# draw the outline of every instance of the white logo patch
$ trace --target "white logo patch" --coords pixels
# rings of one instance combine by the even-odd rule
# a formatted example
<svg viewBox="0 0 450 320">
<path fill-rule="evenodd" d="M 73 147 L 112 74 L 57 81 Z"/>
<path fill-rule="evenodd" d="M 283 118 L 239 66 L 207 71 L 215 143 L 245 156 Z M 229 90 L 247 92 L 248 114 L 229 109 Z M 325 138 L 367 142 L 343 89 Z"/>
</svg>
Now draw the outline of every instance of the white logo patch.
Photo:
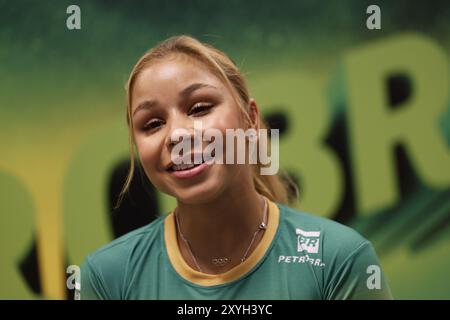
<svg viewBox="0 0 450 320">
<path fill-rule="evenodd" d="M 320 239 L 320 231 L 305 231 L 301 229 L 297 228 L 296 227 L 297 241 L 297 248 L 298 252 L 307 251 L 305 252 L 312 253 L 318 253 L 319 249 Z"/>
</svg>

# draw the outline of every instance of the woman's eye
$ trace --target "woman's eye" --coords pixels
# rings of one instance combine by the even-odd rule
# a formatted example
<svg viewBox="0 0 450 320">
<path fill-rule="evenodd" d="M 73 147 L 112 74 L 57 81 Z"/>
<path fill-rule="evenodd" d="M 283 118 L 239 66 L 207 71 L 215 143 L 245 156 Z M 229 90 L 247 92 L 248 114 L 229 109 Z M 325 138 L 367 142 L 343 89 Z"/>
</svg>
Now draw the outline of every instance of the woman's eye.
<svg viewBox="0 0 450 320">
<path fill-rule="evenodd" d="M 191 108 L 188 114 L 189 115 L 201 115 L 210 110 L 213 105 L 214 104 L 208 103 L 198 103 Z"/>
<path fill-rule="evenodd" d="M 164 121 L 158 120 L 152 120 L 148 122 L 142 127 L 143 131 L 146 131 L 151 130 L 157 128 L 162 125 L 162 122 Z"/>
</svg>

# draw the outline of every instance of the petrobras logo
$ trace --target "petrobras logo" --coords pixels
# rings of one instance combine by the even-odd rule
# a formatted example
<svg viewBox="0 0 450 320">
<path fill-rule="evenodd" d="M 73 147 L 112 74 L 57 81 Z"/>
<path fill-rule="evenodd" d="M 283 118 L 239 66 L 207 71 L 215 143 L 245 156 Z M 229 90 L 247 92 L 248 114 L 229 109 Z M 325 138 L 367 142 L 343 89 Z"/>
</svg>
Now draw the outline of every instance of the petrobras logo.
<svg viewBox="0 0 450 320">
<path fill-rule="evenodd" d="M 299 263 L 308 264 L 321 268 L 325 267 L 325 263 L 321 259 L 313 256 L 311 258 L 308 254 L 318 254 L 320 246 L 320 231 L 305 231 L 299 228 L 296 228 L 297 242 L 297 252 L 301 252 L 301 255 L 280 255 L 278 258 L 278 263 L 289 264 Z"/>
<path fill-rule="evenodd" d="M 309 264 L 313 266 L 317 266 L 322 268 L 325 267 L 325 263 L 319 258 L 311 258 L 309 255 L 305 254 L 307 255 L 295 256 L 290 256 L 280 255 L 278 258 L 278 263 L 292 264 L 297 263 Z"/>
<path fill-rule="evenodd" d="M 320 238 L 320 231 L 305 231 L 299 228 L 296 228 L 297 240 L 297 251 L 300 252 L 306 251 L 308 253 L 312 254 L 316 254 L 319 252 Z"/>
</svg>

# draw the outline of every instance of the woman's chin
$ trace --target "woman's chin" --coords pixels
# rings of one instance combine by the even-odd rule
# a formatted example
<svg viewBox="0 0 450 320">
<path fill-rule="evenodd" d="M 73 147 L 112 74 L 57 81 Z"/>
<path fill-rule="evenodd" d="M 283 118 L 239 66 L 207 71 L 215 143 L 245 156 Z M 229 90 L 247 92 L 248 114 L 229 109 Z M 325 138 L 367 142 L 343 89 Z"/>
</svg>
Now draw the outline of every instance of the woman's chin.
<svg viewBox="0 0 450 320">
<path fill-rule="evenodd" d="M 208 186 L 204 185 L 200 186 L 194 186 L 181 190 L 177 190 L 174 194 L 178 201 L 183 203 L 192 205 L 196 204 L 200 204 L 209 202 L 215 197 L 216 197 L 219 192 L 220 188 L 219 186 L 214 186 L 208 183 Z"/>
</svg>

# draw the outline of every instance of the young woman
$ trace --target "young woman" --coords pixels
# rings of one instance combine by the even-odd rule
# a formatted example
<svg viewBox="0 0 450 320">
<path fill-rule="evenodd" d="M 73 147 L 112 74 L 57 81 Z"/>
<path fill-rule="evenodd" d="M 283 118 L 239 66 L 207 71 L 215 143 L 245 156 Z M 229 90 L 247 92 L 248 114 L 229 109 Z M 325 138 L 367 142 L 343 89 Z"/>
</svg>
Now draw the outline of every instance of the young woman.
<svg viewBox="0 0 450 320">
<path fill-rule="evenodd" d="M 277 175 L 261 175 L 262 163 L 222 164 L 212 161 L 194 165 L 175 164 L 172 152 L 180 141 L 174 141 L 172 134 L 180 128 L 193 135 L 195 122 L 201 121 L 203 131 L 213 129 L 225 136 L 228 129 L 264 129 L 257 102 L 249 96 L 245 80 L 234 63 L 223 52 L 188 36 L 177 36 L 164 41 L 146 53 L 137 63 L 131 73 L 127 86 L 127 116 L 131 149 L 131 169 L 123 192 L 126 192 L 133 175 L 135 152 L 145 173 L 156 188 L 176 198 L 177 206 L 170 214 L 115 240 L 87 257 L 81 272 L 81 299 L 391 299 L 390 291 L 371 243 L 351 229 L 333 221 L 289 208 L 286 186 Z M 235 152 L 238 148 L 232 149 L 225 144 L 223 152 Z M 200 149 L 206 148 L 207 142 L 203 141 Z"/>
</svg>

